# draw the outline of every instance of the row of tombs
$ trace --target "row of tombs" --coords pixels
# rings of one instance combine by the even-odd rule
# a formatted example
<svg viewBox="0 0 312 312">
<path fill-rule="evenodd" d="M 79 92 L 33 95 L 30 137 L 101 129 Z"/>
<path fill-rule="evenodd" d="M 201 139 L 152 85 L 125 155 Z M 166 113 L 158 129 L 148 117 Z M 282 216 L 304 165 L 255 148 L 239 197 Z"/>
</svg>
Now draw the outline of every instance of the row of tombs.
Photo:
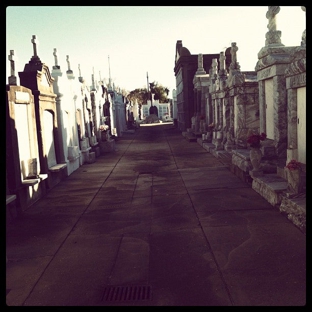
<svg viewBox="0 0 312 312">
<path fill-rule="evenodd" d="M 106 87 L 102 84 L 95 86 L 94 81 L 94 75 L 92 75 L 92 87 L 87 86 L 86 82 L 81 76 L 76 80 L 70 67 L 67 55 L 68 69 L 64 75 L 58 63 L 56 49 L 54 49 L 55 64 L 51 72 L 46 64 L 41 62 L 37 54 L 36 36 L 33 36 L 31 41 L 33 45 L 34 54 L 25 66 L 24 71 L 19 72 L 20 86 L 16 83 L 14 60 L 14 50 L 10 51 L 9 59 L 11 66 L 11 75 L 6 90 L 6 195 L 7 215 L 12 219 L 16 218 L 57 184 L 84 164 L 93 163 L 98 156 L 114 151 L 115 147 L 115 139 L 128 129 L 127 122 L 133 108 L 126 99 L 123 94 L 110 84 Z"/>
<path fill-rule="evenodd" d="M 247 182 L 251 182 L 254 190 L 260 194 L 273 206 L 278 207 L 281 212 L 286 214 L 291 221 L 301 229 L 305 231 L 306 155 L 306 33 L 304 29 L 300 46 L 286 47 L 281 42 L 281 32 L 273 28 L 266 35 L 266 44 L 258 54 L 258 61 L 254 71 L 242 72 L 237 61 L 237 54 L 238 48 L 235 42 L 231 43 L 230 52 L 231 63 L 227 70 L 225 66 L 226 56 L 222 51 L 218 59 L 213 57 L 208 74 L 203 67 L 203 54 L 198 54 L 198 68 L 193 78 L 194 96 L 194 113 L 191 119 L 191 127 L 182 132 L 183 136 L 189 141 L 198 142 L 205 150 L 228 163 L 232 172 Z"/>
</svg>

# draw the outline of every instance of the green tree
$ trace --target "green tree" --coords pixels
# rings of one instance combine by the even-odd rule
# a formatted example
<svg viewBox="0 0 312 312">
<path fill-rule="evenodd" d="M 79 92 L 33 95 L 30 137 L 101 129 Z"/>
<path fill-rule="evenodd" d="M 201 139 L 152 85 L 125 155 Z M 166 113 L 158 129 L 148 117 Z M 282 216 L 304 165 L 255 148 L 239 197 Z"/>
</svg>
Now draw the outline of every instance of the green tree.
<svg viewBox="0 0 312 312">
<path fill-rule="evenodd" d="M 129 92 L 127 96 L 128 100 L 132 101 L 133 102 L 137 101 L 138 104 L 141 105 L 145 103 L 147 103 L 148 97 L 148 93 L 146 88 L 138 88 Z"/>
<path fill-rule="evenodd" d="M 137 100 L 138 104 L 141 105 L 147 103 L 147 99 L 148 100 L 152 99 L 150 93 L 154 94 L 154 98 L 155 100 L 159 100 L 160 103 L 167 103 L 171 100 L 168 99 L 169 89 L 165 87 L 160 84 L 153 82 L 154 83 L 150 83 L 150 92 L 148 92 L 147 88 L 139 88 L 132 91 L 128 93 L 127 97 L 130 101 L 134 101 Z"/>
</svg>

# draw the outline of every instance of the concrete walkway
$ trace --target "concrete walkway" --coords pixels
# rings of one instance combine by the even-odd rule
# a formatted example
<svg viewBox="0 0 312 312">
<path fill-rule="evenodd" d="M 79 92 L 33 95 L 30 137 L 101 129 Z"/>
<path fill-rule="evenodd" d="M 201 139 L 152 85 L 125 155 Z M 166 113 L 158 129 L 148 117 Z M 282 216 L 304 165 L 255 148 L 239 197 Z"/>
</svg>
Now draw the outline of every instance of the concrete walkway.
<svg viewBox="0 0 312 312">
<path fill-rule="evenodd" d="M 257 193 L 246 183 L 230 172 L 229 168 L 199 145 L 185 140 L 181 133 L 170 124 L 158 124 L 154 126 L 142 126 L 134 133 L 125 133 L 116 143 L 117 151 L 98 157 L 95 163 L 84 165 L 77 170 L 26 211 L 21 219 L 7 222 L 6 237 L 7 262 L 6 267 L 6 302 L 8 306 L 303 306 L 306 302 L 306 235 Z"/>
</svg>

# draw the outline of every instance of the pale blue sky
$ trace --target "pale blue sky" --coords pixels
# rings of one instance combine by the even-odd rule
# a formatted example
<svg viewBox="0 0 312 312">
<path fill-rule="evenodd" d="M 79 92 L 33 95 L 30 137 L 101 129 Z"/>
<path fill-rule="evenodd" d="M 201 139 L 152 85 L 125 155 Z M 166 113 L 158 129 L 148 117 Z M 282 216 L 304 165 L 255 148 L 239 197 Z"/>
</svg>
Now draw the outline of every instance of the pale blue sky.
<svg viewBox="0 0 312 312">
<path fill-rule="evenodd" d="M 175 88 L 174 63 L 176 40 L 182 40 L 182 44 L 193 54 L 210 54 L 219 53 L 235 41 L 238 47 L 237 58 L 242 71 L 253 71 L 257 62 L 257 54 L 264 45 L 268 21 L 266 17 L 267 6 L 225 6 L 221 7 L 211 6 L 64 6 L 9 6 L 6 10 L 6 42 L 7 78 L 10 74 L 8 55 L 14 49 L 17 60 L 15 64 L 16 77 L 33 55 L 33 49 L 31 41 L 32 35 L 36 35 L 39 42 L 37 51 L 41 61 L 47 64 L 51 71 L 54 64 L 53 48 L 58 48 L 58 62 L 64 74 L 68 68 L 65 55 L 69 55 L 70 66 L 75 76 L 79 77 L 78 64 L 80 64 L 82 76 L 91 84 L 92 67 L 94 67 L 95 78 L 99 81 L 99 71 L 102 79 L 109 79 L 108 56 L 110 60 L 111 77 L 115 85 L 130 91 L 136 88 L 146 87 L 146 73 L 148 72 L 150 82 L 155 81 L 169 88 L 170 92 Z M 301 42 L 301 37 L 306 25 L 305 13 L 300 6 L 282 7 L 277 17 L 277 29 L 282 32 L 282 43 L 286 46 L 298 46 Z"/>
</svg>

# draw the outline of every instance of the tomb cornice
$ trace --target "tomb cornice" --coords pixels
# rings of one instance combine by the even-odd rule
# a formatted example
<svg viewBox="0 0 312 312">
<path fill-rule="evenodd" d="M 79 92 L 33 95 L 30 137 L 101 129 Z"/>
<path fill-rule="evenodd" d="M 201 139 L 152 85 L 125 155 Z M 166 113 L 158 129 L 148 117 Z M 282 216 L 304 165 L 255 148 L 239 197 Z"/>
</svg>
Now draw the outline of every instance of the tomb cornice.
<svg viewBox="0 0 312 312">
<path fill-rule="evenodd" d="M 306 86 L 306 72 L 302 72 L 304 73 L 300 73 L 287 77 L 286 78 L 286 89 L 291 89 L 295 88 L 304 87 Z"/>
<path fill-rule="evenodd" d="M 275 55 L 270 55 L 258 60 L 255 70 L 258 72 L 258 71 L 271 66 L 274 65 L 282 65 L 289 64 L 290 62 L 290 56 L 286 54 L 281 54 L 277 55 L 277 54 Z"/>
<path fill-rule="evenodd" d="M 287 77 L 306 72 L 306 48 L 300 47 L 298 47 L 293 53 L 291 56 L 292 61 L 288 66 L 285 71 L 285 76 Z"/>
<path fill-rule="evenodd" d="M 229 76 L 227 80 L 227 86 L 230 87 L 240 86 L 240 85 L 244 84 L 245 77 L 244 76 L 240 71 L 234 71 L 230 70 L 230 72 Z"/>
<path fill-rule="evenodd" d="M 273 55 L 279 55 L 277 54 L 284 55 L 290 55 L 296 47 L 292 46 L 264 46 L 258 53 L 258 59 L 261 59 L 266 56 Z"/>
<path fill-rule="evenodd" d="M 54 99 L 58 96 L 57 95 L 53 93 L 50 93 L 44 92 L 40 90 L 32 90 L 32 92 L 35 98 L 40 100 L 41 101 L 45 101 L 50 102 L 52 97 L 53 100 Z"/>
<path fill-rule="evenodd" d="M 217 90 L 219 91 L 216 91 L 215 96 L 215 98 L 224 98 L 225 96 L 225 92 L 221 90 Z"/>
</svg>

